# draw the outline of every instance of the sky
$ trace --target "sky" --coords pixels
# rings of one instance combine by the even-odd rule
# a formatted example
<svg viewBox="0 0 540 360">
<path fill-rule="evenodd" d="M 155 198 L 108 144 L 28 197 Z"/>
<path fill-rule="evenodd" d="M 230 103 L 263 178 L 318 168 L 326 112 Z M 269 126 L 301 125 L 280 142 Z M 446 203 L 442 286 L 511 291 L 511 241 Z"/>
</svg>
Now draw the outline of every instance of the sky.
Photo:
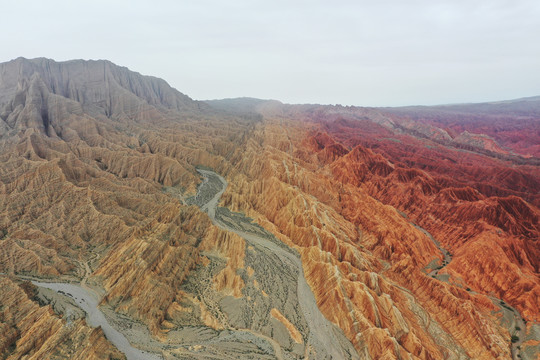
<svg viewBox="0 0 540 360">
<path fill-rule="evenodd" d="M 28 58 L 45 57 L 60 61 L 74 59 L 106 59 L 140 73 L 160 77 L 183 93 L 197 100 L 242 97 L 274 99 L 287 103 L 309 103 L 375 106 L 426 105 L 503 100 L 540 95 L 540 0 L 401 0 L 267 1 L 252 0 L 142 1 L 4 0 L 2 6 L 2 29 L 0 33 L 0 63 L 22 56 Z"/>
</svg>

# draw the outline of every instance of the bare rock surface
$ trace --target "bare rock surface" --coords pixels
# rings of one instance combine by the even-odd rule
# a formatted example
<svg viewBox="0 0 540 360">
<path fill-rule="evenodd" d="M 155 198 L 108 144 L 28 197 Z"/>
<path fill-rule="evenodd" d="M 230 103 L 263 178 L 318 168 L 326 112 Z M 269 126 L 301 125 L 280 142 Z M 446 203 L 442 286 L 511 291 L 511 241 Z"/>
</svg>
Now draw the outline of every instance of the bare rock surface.
<svg viewBox="0 0 540 360">
<path fill-rule="evenodd" d="M 313 105 L 290 105 L 255 99 L 223 100 L 206 104 L 189 99 L 160 80 L 144 76 L 106 61 L 19 59 L 0 65 L 0 275 L 5 292 L 0 292 L 1 356 L 11 358 L 123 358 L 99 328 L 88 327 L 83 311 L 70 296 L 44 289 L 29 293 L 23 280 L 77 284 L 94 292 L 107 321 L 136 348 L 172 359 L 258 358 L 493 359 L 538 357 L 539 285 L 539 220 L 538 99 L 505 103 L 450 107 L 387 109 Z M 31 326 L 39 318 L 39 329 Z"/>
</svg>

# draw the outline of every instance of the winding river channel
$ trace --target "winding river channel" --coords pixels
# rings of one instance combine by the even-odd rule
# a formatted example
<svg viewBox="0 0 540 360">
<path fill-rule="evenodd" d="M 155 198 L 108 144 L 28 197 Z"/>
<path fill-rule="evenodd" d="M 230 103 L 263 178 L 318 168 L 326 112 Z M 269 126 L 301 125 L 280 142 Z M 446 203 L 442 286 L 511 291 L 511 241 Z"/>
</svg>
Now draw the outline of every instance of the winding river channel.
<svg viewBox="0 0 540 360">
<path fill-rule="evenodd" d="M 511 334 L 517 336 L 517 340 L 511 341 L 511 355 L 513 360 L 520 360 L 521 346 L 526 336 L 526 325 L 519 311 L 502 300 L 493 296 L 488 296 L 495 306 L 499 307 L 503 317 L 511 318 L 506 326 Z M 440 275 L 439 272 L 451 262 L 453 257 L 448 250 L 442 247 L 440 243 L 425 229 L 415 224 L 412 224 L 430 238 L 430 239 L 442 254 L 443 256 L 443 261 L 441 266 L 437 266 L 428 273 L 429 276 L 442 281 L 448 282 L 449 275 Z M 468 291 L 472 291 L 469 288 Z"/>
<path fill-rule="evenodd" d="M 324 317 L 317 305 L 315 297 L 305 278 L 301 261 L 298 255 L 291 250 L 284 248 L 265 238 L 253 233 L 245 232 L 229 226 L 216 216 L 216 210 L 219 200 L 226 188 L 227 184 L 226 180 L 222 177 L 214 172 L 207 170 L 197 170 L 204 176 L 205 180 L 200 188 L 211 182 L 208 180 L 218 180 L 222 188 L 215 194 L 213 198 L 201 207 L 202 210 L 207 212 L 213 223 L 224 230 L 233 232 L 245 239 L 248 243 L 260 246 L 269 250 L 283 261 L 292 263 L 298 268 L 297 291 L 298 305 L 308 325 L 309 333 L 307 346 L 312 355 L 318 358 L 329 358 L 338 359 L 359 358 L 353 346 L 343 335 L 337 327 Z"/>
<path fill-rule="evenodd" d="M 250 244 L 262 248 L 278 257 L 281 262 L 289 264 L 298 270 L 296 287 L 299 311 L 306 321 L 308 332 L 305 351 L 305 355 L 310 358 L 333 359 L 356 359 L 360 358 L 350 341 L 343 335 L 342 331 L 324 317 L 317 305 L 315 297 L 305 278 L 301 261 L 298 254 L 291 249 L 275 242 L 266 237 L 226 221 L 218 214 L 217 205 L 227 186 L 226 180 L 215 172 L 208 170 L 197 170 L 204 178 L 192 203 L 196 204 L 207 213 L 214 225 L 226 231 L 234 232 Z M 90 274 L 87 266 L 87 273 L 80 285 L 67 283 L 54 283 L 31 281 L 37 286 L 49 289 L 72 298 L 79 307 L 86 312 L 88 324 L 94 327 L 101 327 L 107 339 L 122 352 L 126 355 L 128 360 L 156 360 L 163 359 L 161 355 L 144 351 L 132 346 L 125 335 L 111 325 L 104 314 L 99 308 L 99 296 L 91 289 L 85 286 L 86 279 Z M 493 298 L 493 301 L 504 305 L 511 312 L 510 316 L 515 318 L 515 326 L 521 340 L 511 346 L 513 360 L 518 358 L 520 345 L 525 335 L 525 325 L 516 309 L 512 308 L 498 299 Z M 426 230 L 419 228 L 429 236 L 444 256 L 443 265 L 433 270 L 429 275 L 438 278 L 440 270 L 451 262 L 452 257 Z M 275 340 L 249 329 L 235 329 L 239 331 L 247 331 L 263 339 L 272 345 L 277 359 L 283 359 L 281 347 Z"/>
<path fill-rule="evenodd" d="M 306 344 L 306 356 L 324 359 L 358 359 L 359 357 L 350 341 L 346 339 L 341 330 L 325 318 L 318 308 L 314 295 L 305 279 L 302 264 L 298 254 L 285 246 L 281 246 L 259 235 L 230 226 L 216 215 L 217 205 L 227 186 L 226 180 L 214 172 L 207 170 L 198 170 L 203 177 L 203 181 L 199 186 L 196 198 L 202 193 L 211 194 L 211 198 L 200 199 L 198 204 L 202 211 L 206 212 L 214 224 L 224 230 L 234 232 L 243 238 L 249 243 L 266 249 L 276 255 L 281 261 L 291 264 L 298 269 L 297 288 L 298 307 L 306 321 L 309 332 Z M 140 350 L 131 345 L 125 335 L 113 327 L 99 307 L 99 296 L 89 288 L 84 286 L 84 279 L 81 285 L 66 283 L 53 283 L 32 281 L 37 286 L 53 290 L 61 294 L 71 297 L 80 308 L 86 312 L 88 324 L 94 327 L 100 326 L 107 338 L 121 351 L 125 354 L 128 360 L 147 360 L 162 359 L 161 355 Z M 278 359 L 282 358 L 282 352 L 277 343 L 271 339 L 267 339 L 275 349 L 275 354 Z M 215 187 L 209 190 L 210 183 Z"/>
<path fill-rule="evenodd" d="M 124 335 L 114 328 L 108 321 L 102 311 L 98 308 L 99 300 L 96 294 L 78 285 L 67 283 L 49 283 L 32 281 L 33 285 L 53 290 L 64 295 L 71 297 L 80 308 L 86 312 L 87 316 L 87 321 L 90 326 L 95 327 L 100 326 L 108 340 L 122 352 L 125 354 L 128 360 L 160 360 L 163 358 L 159 355 L 143 351 L 132 346 Z"/>
</svg>

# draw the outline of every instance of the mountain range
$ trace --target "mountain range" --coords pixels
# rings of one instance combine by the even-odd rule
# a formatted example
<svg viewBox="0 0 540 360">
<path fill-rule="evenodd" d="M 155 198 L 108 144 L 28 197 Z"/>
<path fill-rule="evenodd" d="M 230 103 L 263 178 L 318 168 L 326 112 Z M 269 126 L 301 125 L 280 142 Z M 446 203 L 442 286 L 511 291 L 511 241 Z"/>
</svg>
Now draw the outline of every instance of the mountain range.
<svg viewBox="0 0 540 360">
<path fill-rule="evenodd" d="M 540 359 L 540 97 L 492 103 L 392 108 L 284 104 L 278 101 L 247 98 L 195 102 L 160 79 L 142 75 L 107 61 L 19 59 L 0 64 L 0 359 L 112 359 L 137 358 L 192 359 Z M 126 352 L 102 326 L 96 327 L 74 294 L 54 288 L 69 283 L 85 290 L 100 301 L 97 310 L 131 344 Z"/>
</svg>

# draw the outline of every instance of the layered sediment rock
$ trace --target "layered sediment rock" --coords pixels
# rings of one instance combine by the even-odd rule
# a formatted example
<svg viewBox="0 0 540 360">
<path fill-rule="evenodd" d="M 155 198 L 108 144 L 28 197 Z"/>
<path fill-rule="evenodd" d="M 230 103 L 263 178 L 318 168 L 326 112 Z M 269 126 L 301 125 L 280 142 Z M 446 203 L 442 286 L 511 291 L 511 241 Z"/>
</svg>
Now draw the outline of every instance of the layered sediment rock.
<svg viewBox="0 0 540 360">
<path fill-rule="evenodd" d="M 218 103 L 222 111 L 190 100 L 160 80 L 136 74 L 107 62 L 71 62 L 60 64 L 43 59 L 29 61 L 20 59 L 0 66 L 0 272 L 83 282 L 103 292 L 102 304 L 147 326 L 163 354 L 188 357 L 303 357 L 317 352 L 317 344 L 310 343 L 309 319 L 299 310 L 298 267 L 266 248 L 213 224 L 193 198 L 202 180 L 195 167 L 208 167 L 226 177 L 229 184 L 216 211 L 218 218 L 232 228 L 260 237 L 300 258 L 305 279 L 323 316 L 336 326 L 343 352 L 363 358 L 392 359 L 407 358 L 430 359 L 510 359 L 512 330 L 501 319 L 502 299 L 526 320 L 527 348 L 532 349 L 539 315 L 538 168 L 533 157 L 527 159 L 476 143 L 466 152 L 456 146 L 456 137 L 465 131 L 481 134 L 475 127 L 444 126 L 432 120 L 419 124 L 389 110 L 312 106 L 287 106 L 274 102 L 242 100 L 232 104 Z M 0 276 L 6 290 L 1 306 L 5 353 L 49 356 L 55 343 L 61 356 L 68 353 L 60 337 L 74 341 L 73 358 L 101 354 L 117 355 L 98 330 L 88 329 L 80 319 L 69 327 L 48 308 L 33 303 L 16 282 Z M 29 324 L 38 315 L 44 323 L 38 330 Z M 506 138 L 487 133 L 498 144 L 507 144 Z M 524 143 L 513 150 L 534 148 Z M 14 295 L 26 300 L 16 305 Z"/>
<path fill-rule="evenodd" d="M 266 126 L 263 149 L 253 149 L 253 153 L 270 160 L 243 159 L 247 163 L 258 164 L 248 176 L 252 180 L 247 182 L 241 176 L 231 181 L 231 191 L 224 194 L 225 205 L 245 211 L 266 227 L 280 233 L 282 241 L 300 246 L 308 281 L 315 292 L 321 309 L 329 319 L 340 325 L 358 349 L 368 348 L 371 355 L 397 357 L 407 352 L 423 358 L 436 358 L 470 356 L 477 358 L 509 358 L 508 333 L 500 327 L 492 314 L 497 308 L 483 295 L 472 296 L 465 290 L 466 282 L 457 285 L 445 284 L 426 276 L 421 270 L 433 259 L 442 260 L 442 255 L 429 238 L 393 207 L 385 206 L 376 199 L 378 194 L 392 192 L 391 184 L 379 180 L 395 175 L 399 177 L 396 187 L 402 187 L 399 198 L 409 202 L 413 193 L 406 197 L 408 184 L 434 196 L 441 189 L 428 174 L 416 181 L 422 171 L 398 167 L 382 157 L 360 147 L 345 153 L 329 167 L 320 168 L 317 161 L 325 146 L 334 146 L 327 138 L 319 136 L 307 142 L 315 145 L 316 159 L 301 150 L 288 152 L 283 140 L 295 138 L 278 127 Z M 370 281 L 360 274 L 370 270 L 390 284 L 378 296 L 369 292 Z M 516 291 L 534 301 L 535 295 L 521 289 Z M 384 305 L 387 297 L 379 298 L 386 293 L 392 306 Z M 479 291 L 489 294 L 491 290 L 488 286 Z M 416 309 L 411 313 L 411 301 L 416 302 Z M 432 320 L 431 325 L 426 328 L 426 317 Z M 460 197 L 475 196 L 464 191 Z M 483 270 L 476 268 L 476 273 L 483 274 Z M 448 338 L 440 337 L 443 333 L 449 334 Z M 384 324 L 381 318 L 391 319 Z M 448 226 L 456 226 L 456 219 Z M 382 332 L 369 330 L 388 329 Z M 482 214 L 490 213 L 479 209 Z"/>
<path fill-rule="evenodd" d="M 108 342 L 100 329 L 88 327 L 83 319 L 69 320 L 62 319 L 53 312 L 50 306 L 39 306 L 34 299 L 36 288 L 30 283 L 17 283 L 5 276 L 0 276 L 0 322 L 0 355 L 4 359 L 49 359 L 58 358 L 83 359 L 125 359 L 125 356 L 116 349 Z"/>
</svg>

